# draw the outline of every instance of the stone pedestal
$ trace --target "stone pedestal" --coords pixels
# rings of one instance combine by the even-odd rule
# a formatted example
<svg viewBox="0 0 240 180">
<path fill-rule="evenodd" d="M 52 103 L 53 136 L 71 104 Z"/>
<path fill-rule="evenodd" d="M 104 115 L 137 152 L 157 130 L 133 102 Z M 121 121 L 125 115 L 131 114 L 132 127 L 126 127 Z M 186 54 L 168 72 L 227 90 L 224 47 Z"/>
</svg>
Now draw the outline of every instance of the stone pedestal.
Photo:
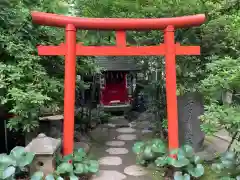
<svg viewBox="0 0 240 180">
<path fill-rule="evenodd" d="M 55 159 L 55 155 L 60 152 L 61 139 L 56 139 L 49 137 L 48 137 L 44 134 L 39 134 L 36 138 L 31 141 L 25 148 L 26 151 L 35 153 L 35 157 L 30 167 L 30 172 L 31 176 L 34 172 L 39 171 L 41 171 L 46 175 L 53 172 L 55 169 L 55 164 L 56 166 Z"/>
</svg>

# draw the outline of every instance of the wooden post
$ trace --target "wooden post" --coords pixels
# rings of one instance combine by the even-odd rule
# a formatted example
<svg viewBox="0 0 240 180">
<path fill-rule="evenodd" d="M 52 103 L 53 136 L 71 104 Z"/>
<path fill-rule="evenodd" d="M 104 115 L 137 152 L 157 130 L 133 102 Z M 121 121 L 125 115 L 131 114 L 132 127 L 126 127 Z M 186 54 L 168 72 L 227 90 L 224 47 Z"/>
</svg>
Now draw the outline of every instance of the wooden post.
<svg viewBox="0 0 240 180">
<path fill-rule="evenodd" d="M 74 124 L 75 94 L 76 69 L 76 29 L 74 25 L 70 24 L 66 26 L 66 44 L 65 65 L 65 71 L 64 92 L 64 116 L 63 141 L 64 145 L 63 147 L 63 151 L 64 155 L 67 155 L 72 153 L 73 152 L 74 144 Z"/>
</svg>

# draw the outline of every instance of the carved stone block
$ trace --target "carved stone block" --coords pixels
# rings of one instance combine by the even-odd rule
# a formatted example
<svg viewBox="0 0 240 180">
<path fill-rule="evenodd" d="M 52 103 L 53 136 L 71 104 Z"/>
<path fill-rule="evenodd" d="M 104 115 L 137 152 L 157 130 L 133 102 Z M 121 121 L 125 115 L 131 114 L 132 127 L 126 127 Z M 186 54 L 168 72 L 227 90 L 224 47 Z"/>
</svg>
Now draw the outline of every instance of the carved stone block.
<svg viewBox="0 0 240 180">
<path fill-rule="evenodd" d="M 204 140 L 205 135 L 204 134 L 201 130 L 200 126 L 201 124 L 199 117 L 201 115 L 204 113 L 204 109 L 203 100 L 200 94 L 196 93 L 188 93 L 183 96 L 178 97 L 178 114 L 179 134 L 179 141 L 180 145 L 188 144 L 192 146 L 196 152 L 200 151 L 202 147 Z"/>
</svg>

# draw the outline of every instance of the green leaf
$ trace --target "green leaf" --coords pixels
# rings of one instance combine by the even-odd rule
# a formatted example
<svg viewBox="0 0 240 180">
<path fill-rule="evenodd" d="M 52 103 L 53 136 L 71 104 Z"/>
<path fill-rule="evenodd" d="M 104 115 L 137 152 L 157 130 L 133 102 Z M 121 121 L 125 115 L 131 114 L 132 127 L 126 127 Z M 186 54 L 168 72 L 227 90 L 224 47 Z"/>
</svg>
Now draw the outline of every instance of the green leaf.
<svg viewBox="0 0 240 180">
<path fill-rule="evenodd" d="M 225 153 L 223 157 L 223 159 L 231 161 L 234 161 L 236 157 L 236 154 L 233 152 L 229 151 Z"/>
<path fill-rule="evenodd" d="M 52 174 L 48 174 L 45 178 L 45 180 L 55 180 L 54 175 Z"/>
<path fill-rule="evenodd" d="M 20 146 L 17 146 L 11 150 L 10 155 L 12 157 L 16 159 L 20 159 L 23 155 L 24 157 L 25 152 L 25 148 Z"/>
<path fill-rule="evenodd" d="M 85 174 L 89 173 L 89 168 L 87 164 L 84 164 L 83 170 L 83 174 Z"/>
<path fill-rule="evenodd" d="M 13 159 L 12 158 L 12 157 L 6 154 L 0 154 L 0 164 L 6 167 L 10 165 L 14 165 L 15 166 L 16 165 L 16 161 Z"/>
<path fill-rule="evenodd" d="M 168 157 L 166 156 L 162 156 L 164 157 L 158 157 L 155 161 L 156 166 L 161 167 L 162 167 L 168 164 Z"/>
<path fill-rule="evenodd" d="M 213 166 L 211 168 L 214 172 L 218 173 L 221 173 L 224 168 L 224 165 L 223 164 L 215 163 L 211 165 Z"/>
<path fill-rule="evenodd" d="M 78 163 L 74 164 L 75 168 L 74 169 L 74 173 L 80 175 L 84 173 L 84 164 L 80 163 Z"/>
<path fill-rule="evenodd" d="M 83 148 L 79 148 L 76 152 L 85 154 L 85 150 Z"/>
<path fill-rule="evenodd" d="M 194 152 L 193 148 L 189 145 L 184 145 L 181 149 L 184 151 L 185 155 L 185 156 L 190 158 L 194 156 Z"/>
<path fill-rule="evenodd" d="M 139 154 L 141 151 L 144 145 L 144 142 L 136 142 L 133 147 L 132 149 L 135 154 Z"/>
<path fill-rule="evenodd" d="M 229 160 L 225 159 L 227 160 L 223 159 L 222 162 L 223 166 L 226 168 L 233 168 L 235 166 L 235 162 L 231 161 L 233 160 Z"/>
<path fill-rule="evenodd" d="M 59 174 L 63 174 L 72 173 L 73 171 L 73 165 L 69 163 L 65 162 L 63 163 L 62 163 L 57 167 L 57 171 Z"/>
<path fill-rule="evenodd" d="M 73 154 L 68 154 L 70 155 L 63 156 L 61 161 L 63 162 L 67 162 L 66 163 L 72 160 L 73 160 Z"/>
<path fill-rule="evenodd" d="M 159 140 L 157 141 L 153 141 L 155 142 L 151 145 L 153 146 L 151 147 L 153 152 L 157 153 L 161 153 L 165 154 L 167 151 L 167 147 L 165 143 L 163 141 Z"/>
<path fill-rule="evenodd" d="M 74 152 L 73 161 L 75 162 L 79 162 L 83 161 L 84 158 L 86 158 L 86 154 L 87 155 L 83 148 L 79 148 L 78 150 Z"/>
<path fill-rule="evenodd" d="M 136 164 L 141 165 L 143 165 L 147 162 L 143 159 L 142 155 L 137 155 L 136 158 Z"/>
<path fill-rule="evenodd" d="M 82 162 L 84 159 L 84 157 L 80 155 L 76 155 L 73 157 L 73 161 L 76 162 Z"/>
<path fill-rule="evenodd" d="M 74 151 L 74 155 L 85 157 L 87 155 L 83 148 L 79 148 L 75 153 Z"/>
<path fill-rule="evenodd" d="M 78 180 L 78 177 L 73 174 L 72 173 L 69 177 L 70 180 Z"/>
<path fill-rule="evenodd" d="M 92 160 L 90 160 L 89 163 L 89 167 L 88 168 L 89 172 L 93 173 L 97 173 L 99 170 L 99 165 L 98 161 Z"/>
<path fill-rule="evenodd" d="M 169 157 L 168 160 L 169 165 L 172 165 L 173 167 L 180 168 L 188 165 L 190 162 L 189 160 L 185 158 L 177 159 L 176 159 Z"/>
<path fill-rule="evenodd" d="M 6 179 L 14 175 L 16 170 L 17 169 L 13 166 L 11 166 L 7 167 L 3 172 L 2 177 L 4 179 Z"/>
<path fill-rule="evenodd" d="M 144 159 L 146 160 L 151 159 L 155 156 L 154 155 L 150 146 L 146 146 L 143 153 L 144 155 Z"/>
<path fill-rule="evenodd" d="M 59 176 L 55 179 L 59 180 L 63 180 L 65 179 L 60 176 Z"/>
<path fill-rule="evenodd" d="M 201 162 L 201 158 L 198 156 L 194 156 L 194 162 L 195 164 L 199 164 Z"/>
<path fill-rule="evenodd" d="M 44 176 L 44 173 L 40 171 L 35 172 L 31 177 L 31 180 L 42 180 Z"/>
<path fill-rule="evenodd" d="M 23 154 L 22 157 L 21 156 L 18 160 L 17 158 L 17 165 L 20 167 L 24 167 L 31 164 L 35 156 L 35 154 L 30 152 L 27 152 Z"/>
<path fill-rule="evenodd" d="M 174 180 L 190 180 L 190 176 L 191 175 L 187 174 L 182 175 L 182 172 L 178 171 L 174 173 Z"/>
<path fill-rule="evenodd" d="M 196 178 L 201 177 L 204 173 L 204 168 L 202 164 L 197 164 L 196 167 L 189 166 L 187 169 L 189 174 L 194 177 Z"/>
</svg>

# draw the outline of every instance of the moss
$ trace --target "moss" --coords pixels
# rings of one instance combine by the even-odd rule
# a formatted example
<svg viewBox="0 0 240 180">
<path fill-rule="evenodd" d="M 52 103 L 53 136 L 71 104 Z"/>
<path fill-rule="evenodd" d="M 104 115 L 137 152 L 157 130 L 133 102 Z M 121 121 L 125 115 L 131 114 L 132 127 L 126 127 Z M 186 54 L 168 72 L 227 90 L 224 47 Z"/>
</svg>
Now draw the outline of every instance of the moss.
<svg viewBox="0 0 240 180">
<path fill-rule="evenodd" d="M 216 173 L 211 170 L 211 166 L 206 164 L 204 165 L 205 171 L 204 175 L 199 179 L 204 180 L 215 180 L 219 179 L 216 174 Z"/>
<path fill-rule="evenodd" d="M 204 167 L 205 167 L 205 171 L 204 175 L 200 178 L 198 179 L 201 180 L 215 180 L 219 179 L 216 174 L 217 173 L 215 173 L 211 170 L 211 166 L 207 164 L 205 164 Z M 164 170 L 162 169 L 158 170 L 157 172 L 156 169 L 152 167 L 149 168 L 147 168 L 149 173 L 149 174 L 153 180 L 164 180 Z"/>
</svg>

